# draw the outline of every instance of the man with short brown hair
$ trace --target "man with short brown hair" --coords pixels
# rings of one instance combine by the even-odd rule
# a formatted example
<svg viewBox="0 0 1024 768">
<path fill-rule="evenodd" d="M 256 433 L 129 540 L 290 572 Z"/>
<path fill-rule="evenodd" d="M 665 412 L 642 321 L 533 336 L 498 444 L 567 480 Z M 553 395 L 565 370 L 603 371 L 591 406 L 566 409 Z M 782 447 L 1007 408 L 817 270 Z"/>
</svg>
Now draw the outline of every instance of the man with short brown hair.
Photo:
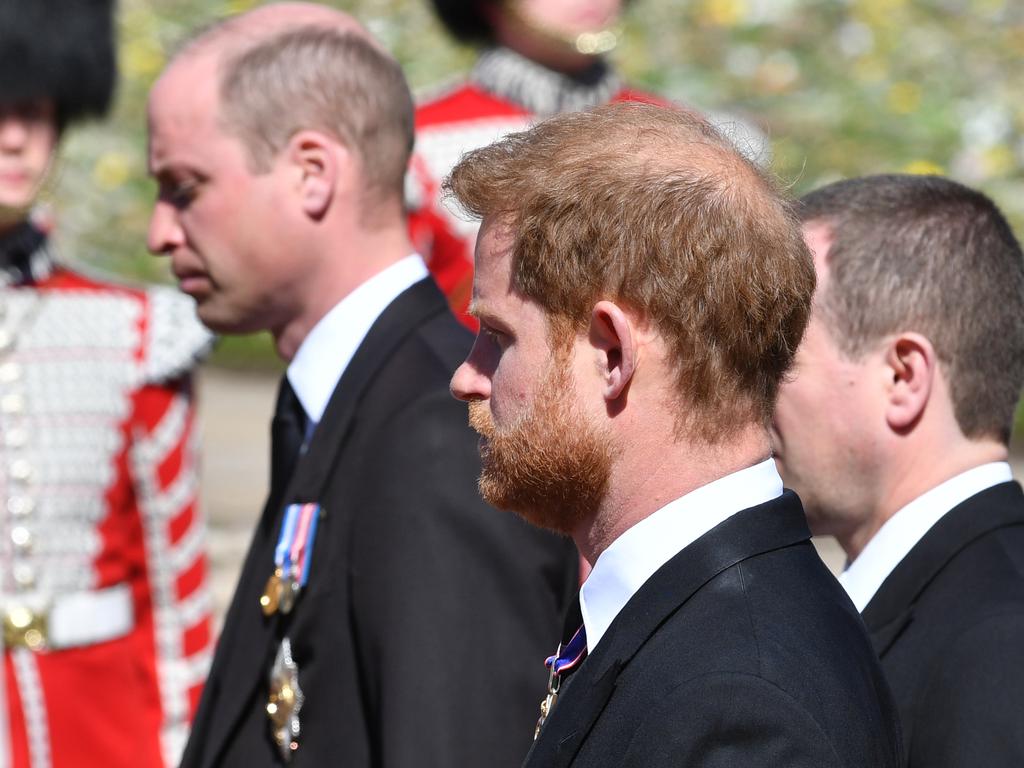
<svg viewBox="0 0 1024 768">
<path fill-rule="evenodd" d="M 1019 244 L 996 206 L 982 194 L 943 177 L 882 175 L 833 183 L 804 197 L 800 211 L 807 243 L 814 252 L 819 284 L 809 329 L 797 356 L 796 376 L 782 388 L 775 420 L 776 457 L 784 479 L 802 496 L 814 532 L 836 535 L 850 563 L 840 579 L 863 616 L 898 703 L 911 767 L 1020 766 L 1024 759 L 1024 499 L 1007 463 L 1009 438 L 1024 374 L 1024 261 Z"/>
<path fill-rule="evenodd" d="M 150 168 L 160 187 L 149 234 L 151 250 L 168 256 L 183 291 L 196 297 L 201 320 L 224 333 L 269 329 L 287 366 L 272 427 L 271 487 L 225 625 L 183 763 L 188 768 L 251 768 L 343 765 L 349 768 L 513 768 L 526 752 L 544 670 L 536 660 L 556 637 L 577 576 L 572 546 L 485 506 L 477 495 L 476 439 L 447 390 L 448 379 L 472 343 L 408 241 L 402 201 L 403 173 L 412 143 L 412 99 L 399 67 L 352 18 L 320 5 L 268 4 L 205 33 L 174 60 L 154 87 L 149 104 Z"/>
<path fill-rule="evenodd" d="M 584 626 L 549 661 L 553 680 L 529 766 L 898 766 L 897 724 L 882 674 L 854 609 L 814 552 L 798 498 L 785 492 L 770 457 L 767 426 L 777 390 L 806 324 L 814 283 L 813 266 L 787 202 L 765 175 L 697 115 L 630 103 L 563 115 L 468 155 L 455 169 L 447 187 L 463 207 L 482 219 L 471 309 L 481 325 L 476 345 L 452 380 L 452 393 L 469 404 L 471 424 L 481 433 L 482 487 L 486 499 L 539 525 L 569 534 L 594 568 L 579 594 Z"/>
</svg>

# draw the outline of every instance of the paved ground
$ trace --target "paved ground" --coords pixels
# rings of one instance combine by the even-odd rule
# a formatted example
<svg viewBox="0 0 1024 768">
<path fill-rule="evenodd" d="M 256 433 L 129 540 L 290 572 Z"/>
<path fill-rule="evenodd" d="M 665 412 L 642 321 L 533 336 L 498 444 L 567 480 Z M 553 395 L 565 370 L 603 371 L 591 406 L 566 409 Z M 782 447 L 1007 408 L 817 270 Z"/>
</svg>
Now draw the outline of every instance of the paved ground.
<svg viewBox="0 0 1024 768">
<path fill-rule="evenodd" d="M 234 372 L 208 368 L 201 372 L 199 392 L 199 413 L 203 439 L 201 477 L 202 501 L 208 517 L 210 529 L 209 548 L 212 566 L 215 614 L 219 626 L 234 589 L 252 530 L 260 513 L 268 484 L 269 460 L 269 423 L 276 395 L 276 376 Z"/>
<path fill-rule="evenodd" d="M 203 500 L 210 522 L 210 542 L 216 617 L 219 625 L 234 588 L 252 529 L 260 513 L 268 482 L 269 452 L 269 422 L 276 394 L 277 378 L 271 375 L 233 372 L 210 368 L 202 371 L 200 385 L 200 416 L 204 439 L 202 471 Z M 815 539 L 822 558 L 835 573 L 842 567 L 843 553 L 832 538 Z M 1019 454 L 1014 463 L 1015 476 L 1024 477 L 1024 464 Z"/>
</svg>

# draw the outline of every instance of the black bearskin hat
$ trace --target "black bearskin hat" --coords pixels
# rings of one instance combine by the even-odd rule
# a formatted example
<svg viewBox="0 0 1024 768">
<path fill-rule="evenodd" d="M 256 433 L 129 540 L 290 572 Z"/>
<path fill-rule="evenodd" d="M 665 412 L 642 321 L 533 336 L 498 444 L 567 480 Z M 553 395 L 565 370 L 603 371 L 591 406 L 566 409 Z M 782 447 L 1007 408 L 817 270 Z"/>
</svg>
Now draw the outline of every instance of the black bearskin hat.
<svg viewBox="0 0 1024 768">
<path fill-rule="evenodd" d="M 489 43 L 493 41 L 491 26 L 483 9 L 488 5 L 497 5 L 510 0 L 432 0 L 439 18 L 452 35 L 459 41 L 470 43 Z M 623 6 L 628 5 L 629 0 L 624 0 Z"/>
<path fill-rule="evenodd" d="M 452 35 L 458 40 L 463 42 L 484 43 L 490 42 L 492 38 L 490 24 L 482 10 L 484 3 L 496 4 L 502 0 L 432 0 L 439 18 Z"/>
<path fill-rule="evenodd" d="M 114 48 L 113 0 L 0 0 L 0 102 L 7 103 L 43 97 L 54 99 L 60 127 L 87 115 L 101 116 L 106 112 L 111 102 L 116 76 L 116 56 Z"/>
</svg>

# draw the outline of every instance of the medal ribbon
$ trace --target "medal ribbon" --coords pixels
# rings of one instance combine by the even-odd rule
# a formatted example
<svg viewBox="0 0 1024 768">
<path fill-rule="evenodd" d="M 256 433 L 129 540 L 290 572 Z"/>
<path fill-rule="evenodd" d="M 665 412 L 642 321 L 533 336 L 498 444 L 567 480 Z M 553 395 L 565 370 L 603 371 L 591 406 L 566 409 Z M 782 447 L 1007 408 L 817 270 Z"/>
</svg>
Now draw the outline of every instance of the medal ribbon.
<svg viewBox="0 0 1024 768">
<path fill-rule="evenodd" d="M 299 586 L 304 587 L 308 581 L 311 560 L 310 555 L 315 537 L 319 510 L 319 504 L 308 503 L 301 506 L 296 532 L 290 550 L 290 565 L 297 579 Z"/>
<path fill-rule="evenodd" d="M 275 550 L 274 560 L 275 566 L 282 569 L 283 574 L 288 574 L 291 567 L 290 555 L 300 510 L 302 505 L 292 504 L 286 508 L 285 515 Z"/>
<path fill-rule="evenodd" d="M 554 676 L 559 676 L 576 668 L 585 658 L 587 654 L 587 647 L 585 626 L 581 626 L 566 645 L 556 654 L 546 659 L 545 666 L 549 668 Z"/>
</svg>

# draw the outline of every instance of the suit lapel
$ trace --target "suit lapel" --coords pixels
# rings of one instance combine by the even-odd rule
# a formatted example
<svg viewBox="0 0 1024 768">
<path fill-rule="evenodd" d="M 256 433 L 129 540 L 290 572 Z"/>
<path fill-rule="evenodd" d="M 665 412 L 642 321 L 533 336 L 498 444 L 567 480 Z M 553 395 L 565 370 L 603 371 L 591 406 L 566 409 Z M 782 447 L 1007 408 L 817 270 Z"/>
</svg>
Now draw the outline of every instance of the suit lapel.
<svg viewBox="0 0 1024 768">
<path fill-rule="evenodd" d="M 886 579 L 864 610 L 862 615 L 877 653 L 881 656 L 887 652 L 913 619 L 913 605 L 925 589 L 951 560 L 962 550 L 976 540 L 996 529 L 1012 525 L 1024 525 L 1024 494 L 1017 482 L 1005 482 L 989 488 L 964 501 L 941 518 L 911 550 Z"/>
<path fill-rule="evenodd" d="M 210 716 L 209 742 L 204 753 L 204 768 L 214 766 L 254 690 L 267 676 L 275 643 L 280 635 L 280 615 L 264 618 L 257 603 L 265 581 L 273 571 L 273 553 L 285 506 L 290 503 L 317 501 L 331 478 L 337 456 L 349 431 L 359 404 L 379 369 L 406 338 L 431 317 L 448 311 L 447 303 L 431 279 L 423 279 L 400 294 L 376 320 L 338 382 L 306 453 L 300 457 L 289 480 L 279 496 L 271 495 L 264 510 L 247 557 L 219 646 L 215 666 L 215 676 L 220 682 L 218 700 Z M 317 539 L 331 535 L 327 530 L 332 518 L 337 519 L 337 511 L 327 510 Z M 301 599 L 295 610 L 301 610 Z"/>
<path fill-rule="evenodd" d="M 344 372 L 334 391 L 305 455 L 300 458 L 285 494 L 287 503 L 312 500 L 319 496 L 330 479 L 336 457 L 344 442 L 360 403 L 380 368 L 392 357 L 395 350 L 420 326 L 431 317 L 449 311 L 444 297 L 431 279 L 427 278 L 416 283 L 396 298 L 375 322 Z"/>
<path fill-rule="evenodd" d="M 682 550 L 652 576 L 630 600 L 613 622 L 597 647 L 571 678 L 523 767 L 561 768 L 571 764 L 614 691 L 619 674 L 663 623 L 714 577 L 745 559 L 809 539 L 810 535 L 799 500 L 788 490 L 780 498 L 737 513 Z"/>
</svg>

